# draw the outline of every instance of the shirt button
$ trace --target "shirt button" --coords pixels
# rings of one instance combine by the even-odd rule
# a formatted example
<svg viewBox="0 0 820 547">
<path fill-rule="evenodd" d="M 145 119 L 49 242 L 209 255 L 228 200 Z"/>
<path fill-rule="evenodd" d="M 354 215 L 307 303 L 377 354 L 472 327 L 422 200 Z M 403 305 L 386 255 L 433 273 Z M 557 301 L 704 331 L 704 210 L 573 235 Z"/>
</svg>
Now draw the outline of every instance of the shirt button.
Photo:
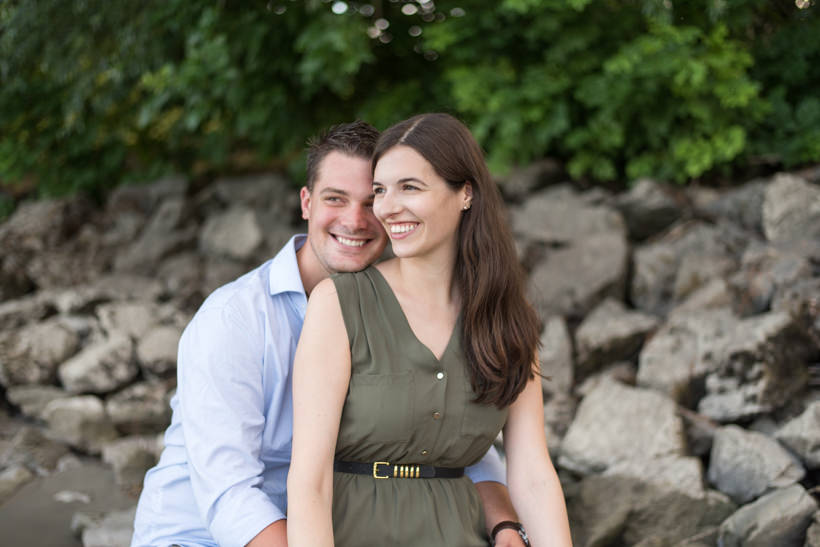
<svg viewBox="0 0 820 547">
<path fill-rule="evenodd" d="M 429 453 L 429 451 L 425 449 L 423 450 L 421 450 L 420 454 L 423 456 L 427 456 Z"/>
<path fill-rule="evenodd" d="M 444 377 L 445 376 L 443 372 L 440 371 L 436 373 L 436 377 L 438 380 L 442 380 Z"/>
<path fill-rule="evenodd" d="M 433 419 L 436 420 L 440 419 L 441 417 L 441 413 L 437 411 L 434 411 L 432 414 Z"/>
</svg>

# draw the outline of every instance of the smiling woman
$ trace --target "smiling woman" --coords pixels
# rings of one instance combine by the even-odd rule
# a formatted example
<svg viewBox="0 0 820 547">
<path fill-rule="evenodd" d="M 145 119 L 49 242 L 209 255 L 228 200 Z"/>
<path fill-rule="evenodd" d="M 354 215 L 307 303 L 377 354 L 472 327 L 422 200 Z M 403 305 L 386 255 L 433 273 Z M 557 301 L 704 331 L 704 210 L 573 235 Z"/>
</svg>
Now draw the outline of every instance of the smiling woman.
<svg viewBox="0 0 820 547">
<path fill-rule="evenodd" d="M 502 202 L 475 140 L 461 123 L 447 114 L 424 114 L 397 124 L 381 134 L 373 158 L 373 212 L 389 234 L 396 257 L 357 273 L 338 274 L 318 284 L 311 295 L 294 365 L 294 441 L 289 479 L 288 539 L 291 546 L 442 545 L 486 547 L 489 540 L 476 488 L 463 469 L 479 461 L 503 427 L 508 462 L 507 479 L 515 508 L 536 545 L 570 546 L 569 526 L 561 488 L 549 457 L 544 436 L 543 408 L 536 353 L 539 332 L 537 316 L 523 297 L 523 277 L 502 212 Z M 331 213 L 324 225 L 326 244 L 344 245 L 346 234 Z"/>
</svg>

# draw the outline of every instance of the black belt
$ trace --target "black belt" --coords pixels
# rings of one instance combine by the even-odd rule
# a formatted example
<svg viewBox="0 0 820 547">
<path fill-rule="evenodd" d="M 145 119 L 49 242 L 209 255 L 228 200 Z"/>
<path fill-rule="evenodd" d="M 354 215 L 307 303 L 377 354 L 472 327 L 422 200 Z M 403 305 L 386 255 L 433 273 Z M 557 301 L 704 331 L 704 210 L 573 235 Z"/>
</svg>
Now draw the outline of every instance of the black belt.
<svg viewBox="0 0 820 547">
<path fill-rule="evenodd" d="M 417 464 L 393 464 L 382 461 L 367 463 L 334 461 L 334 471 L 346 473 L 370 475 L 377 479 L 400 478 L 458 478 L 464 476 L 464 468 L 448 468 Z"/>
</svg>

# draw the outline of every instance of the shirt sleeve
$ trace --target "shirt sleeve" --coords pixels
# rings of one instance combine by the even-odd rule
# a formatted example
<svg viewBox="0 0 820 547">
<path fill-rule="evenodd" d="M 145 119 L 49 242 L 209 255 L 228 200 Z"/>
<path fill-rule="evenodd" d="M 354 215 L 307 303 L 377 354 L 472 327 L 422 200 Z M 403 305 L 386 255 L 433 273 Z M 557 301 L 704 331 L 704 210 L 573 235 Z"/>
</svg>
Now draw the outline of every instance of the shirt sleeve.
<svg viewBox="0 0 820 547">
<path fill-rule="evenodd" d="M 482 459 L 472 466 L 465 468 L 465 474 L 475 483 L 487 481 L 494 481 L 506 485 L 506 468 L 496 448 L 493 444 Z"/>
<path fill-rule="evenodd" d="M 178 395 L 192 488 L 200 515 L 216 541 L 223 546 L 243 546 L 272 522 L 285 518 L 285 508 L 276 506 L 260 488 L 263 481 L 264 464 L 260 459 L 262 436 L 265 420 L 262 374 L 265 334 L 262 328 L 241 313 L 228 306 L 200 310 L 186 329 L 180 340 L 178 360 Z"/>
</svg>

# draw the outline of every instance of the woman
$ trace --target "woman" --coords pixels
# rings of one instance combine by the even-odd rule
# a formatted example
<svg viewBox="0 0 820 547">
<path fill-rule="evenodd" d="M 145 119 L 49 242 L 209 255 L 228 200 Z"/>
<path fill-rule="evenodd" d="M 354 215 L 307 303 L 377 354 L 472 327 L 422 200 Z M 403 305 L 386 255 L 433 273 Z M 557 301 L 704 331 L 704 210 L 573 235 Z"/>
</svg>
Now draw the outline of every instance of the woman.
<svg viewBox="0 0 820 547">
<path fill-rule="evenodd" d="M 536 357 L 539 333 L 537 317 L 524 298 L 522 277 L 500 198 L 475 140 L 461 123 L 447 114 L 423 114 L 401 122 L 382 133 L 373 158 L 374 213 L 389 234 L 395 258 L 355 274 L 340 274 L 317 285 L 311 296 L 294 365 L 294 441 L 289 479 L 288 537 L 290 546 L 339 546 L 394 545 L 486 546 L 488 541 L 478 495 L 462 468 L 479 460 L 503 426 L 509 493 L 534 546 L 572 544 L 561 487 L 549 458 L 544 435 L 542 400 Z"/>
</svg>

